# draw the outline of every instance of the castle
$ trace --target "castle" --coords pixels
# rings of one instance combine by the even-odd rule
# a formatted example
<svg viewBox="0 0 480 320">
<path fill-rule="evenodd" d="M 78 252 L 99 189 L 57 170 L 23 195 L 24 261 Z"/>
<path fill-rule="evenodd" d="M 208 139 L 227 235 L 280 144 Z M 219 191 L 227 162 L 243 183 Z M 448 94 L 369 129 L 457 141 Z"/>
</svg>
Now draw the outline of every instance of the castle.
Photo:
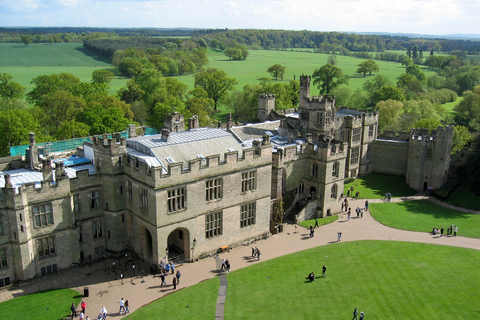
<svg viewBox="0 0 480 320">
<path fill-rule="evenodd" d="M 271 206 L 282 197 L 286 214 L 292 213 L 299 219 L 328 216 L 339 212 L 345 178 L 376 172 L 405 176 L 408 184 L 418 190 L 442 185 L 447 179 L 453 130 L 440 128 L 430 134 L 421 129 L 400 135 L 389 133 L 382 139 L 378 138 L 378 114 L 337 108 L 333 96 L 310 97 L 310 77 L 302 75 L 299 108 L 285 113 L 275 111 L 273 95 L 265 94 L 259 95 L 258 112 L 259 123 L 234 127 L 230 118 L 225 128 L 199 128 L 197 116 L 190 117 L 186 129 L 184 117 L 176 112 L 168 116 L 161 134 L 146 135 L 132 124 L 128 129 L 128 139 L 119 134 L 95 136 L 76 150 L 76 155 L 53 160 L 47 152 L 36 145 L 33 132 L 24 160 L 21 156 L 7 157 L 0 160 L 0 287 L 22 280 L 52 273 L 76 264 L 101 259 L 109 254 L 130 250 L 146 261 L 156 264 L 165 259 L 190 261 L 210 255 L 220 249 L 240 244 L 252 239 L 268 236 L 272 231 Z"/>
</svg>

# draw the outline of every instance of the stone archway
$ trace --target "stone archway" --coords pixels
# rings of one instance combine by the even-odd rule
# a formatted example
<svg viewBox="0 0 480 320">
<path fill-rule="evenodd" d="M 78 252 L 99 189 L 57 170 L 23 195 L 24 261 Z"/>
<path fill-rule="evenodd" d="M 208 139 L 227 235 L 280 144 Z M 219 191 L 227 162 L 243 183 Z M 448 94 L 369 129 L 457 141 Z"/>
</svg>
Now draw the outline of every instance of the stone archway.
<svg viewBox="0 0 480 320">
<path fill-rule="evenodd" d="M 140 249 L 142 257 L 149 260 L 153 258 L 153 239 L 151 234 L 149 230 L 145 227 L 141 227 L 140 230 L 140 237 L 141 241 L 140 245 L 141 245 Z"/>
<path fill-rule="evenodd" d="M 167 239 L 168 249 L 168 253 L 169 259 L 177 260 L 190 261 L 191 259 L 191 247 L 190 232 L 185 228 L 177 228 L 170 233 Z"/>
</svg>

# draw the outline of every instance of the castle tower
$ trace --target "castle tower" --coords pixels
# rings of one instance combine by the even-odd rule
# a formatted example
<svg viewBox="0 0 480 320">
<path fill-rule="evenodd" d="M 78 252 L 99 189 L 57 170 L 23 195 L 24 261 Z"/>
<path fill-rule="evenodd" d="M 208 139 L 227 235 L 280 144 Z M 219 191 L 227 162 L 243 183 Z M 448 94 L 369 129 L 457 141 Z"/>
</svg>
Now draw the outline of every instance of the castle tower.
<svg viewBox="0 0 480 320">
<path fill-rule="evenodd" d="M 258 106 L 257 115 L 260 122 L 263 122 L 269 119 L 269 116 L 271 112 L 275 110 L 275 95 L 273 94 L 269 94 L 261 93 L 263 94 L 259 94 L 258 101 Z"/>
<path fill-rule="evenodd" d="M 411 129 L 411 135 L 409 139 L 409 145 L 406 180 L 407 184 L 415 190 L 425 190 L 429 187 L 438 188 L 446 182 L 448 175 L 448 170 L 450 163 L 450 155 L 453 137 L 453 128 L 448 126 L 445 128 L 440 127 L 436 130 L 432 130 L 430 135 L 427 129 Z"/>
</svg>

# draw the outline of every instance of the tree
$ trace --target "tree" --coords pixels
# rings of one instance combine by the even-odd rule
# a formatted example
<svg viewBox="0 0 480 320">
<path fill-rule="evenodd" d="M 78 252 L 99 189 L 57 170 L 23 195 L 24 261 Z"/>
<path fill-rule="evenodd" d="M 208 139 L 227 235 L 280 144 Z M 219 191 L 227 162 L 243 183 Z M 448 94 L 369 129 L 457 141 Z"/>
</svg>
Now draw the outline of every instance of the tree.
<svg viewBox="0 0 480 320">
<path fill-rule="evenodd" d="M 77 114 L 81 112 L 86 106 L 86 103 L 84 99 L 75 96 L 71 93 L 67 91 L 57 91 L 50 95 L 45 95 L 38 105 L 44 112 L 46 118 L 51 125 L 56 129 L 65 121 L 73 120 Z"/>
<path fill-rule="evenodd" d="M 468 91 L 464 92 L 464 98 L 453 108 L 457 113 L 456 119 L 458 123 L 465 125 L 474 130 L 480 130 L 480 86 L 476 86 L 472 91 Z"/>
<path fill-rule="evenodd" d="M 335 66 L 327 64 L 320 68 L 315 70 L 312 76 L 313 80 L 314 78 L 313 84 L 317 86 L 320 90 L 320 94 L 328 94 L 335 88 L 343 84 L 348 84 L 349 79 L 348 75 L 344 75 L 341 69 Z"/>
<path fill-rule="evenodd" d="M 25 34 L 21 36 L 21 42 L 27 46 L 32 43 L 33 43 L 33 40 L 31 35 L 29 34 Z"/>
<path fill-rule="evenodd" d="M 276 80 L 277 80 L 279 76 L 282 81 L 285 73 L 286 67 L 279 64 L 275 64 L 273 65 L 267 69 L 267 73 L 268 71 L 275 79 Z"/>
<path fill-rule="evenodd" d="M 236 46 L 227 48 L 224 51 L 224 55 L 228 57 L 229 57 L 230 60 L 244 60 L 248 57 L 249 53 L 245 46 L 243 45 L 237 44 Z"/>
<path fill-rule="evenodd" d="M 276 225 L 281 224 L 284 218 L 284 212 L 283 199 L 280 197 L 274 202 L 272 210 L 272 219 Z"/>
<path fill-rule="evenodd" d="M 327 58 L 327 64 L 334 65 L 338 64 L 337 63 L 337 55 L 335 54 L 331 55 Z"/>
<path fill-rule="evenodd" d="M 375 61 L 370 59 L 371 60 L 368 60 L 364 61 L 357 65 L 359 67 L 356 72 L 359 73 L 363 73 L 364 77 L 366 77 L 366 73 L 368 72 L 371 75 L 372 72 L 378 72 L 379 70 L 379 68 Z"/>
<path fill-rule="evenodd" d="M 12 75 L 5 73 L 0 73 L 0 97 L 11 99 L 23 99 L 26 88 L 22 86 L 18 83 L 16 82 L 10 81 L 13 77 Z"/>
<path fill-rule="evenodd" d="M 401 89 L 397 88 L 393 86 L 385 86 L 380 89 L 375 91 L 373 94 L 373 99 L 376 104 L 380 101 L 392 100 L 401 101 L 405 100 L 405 97 Z"/>
<path fill-rule="evenodd" d="M 189 92 L 190 97 L 185 103 L 185 107 L 188 112 L 184 116 L 189 117 L 193 115 L 197 115 L 198 117 L 199 124 L 202 128 L 212 124 L 212 121 L 214 102 L 212 99 L 208 98 L 207 92 L 201 88 L 195 88 Z"/>
<path fill-rule="evenodd" d="M 237 83 L 236 79 L 227 77 L 227 74 L 223 71 L 213 68 L 209 68 L 205 69 L 201 69 L 195 76 L 195 86 L 204 89 L 207 93 L 209 98 L 214 101 L 214 110 L 217 111 L 218 105 L 226 95 L 230 89 L 231 91 Z"/>
<path fill-rule="evenodd" d="M 402 102 L 393 100 L 387 100 L 385 101 L 381 101 L 376 104 L 376 108 L 379 113 L 379 129 L 384 129 L 386 128 L 391 129 L 396 127 L 398 119 L 401 113 L 403 105 Z"/>
<path fill-rule="evenodd" d="M 455 125 L 454 128 L 452 146 L 452 153 L 454 153 L 461 150 L 467 145 L 472 142 L 473 139 L 467 127 L 459 125 Z"/>
<path fill-rule="evenodd" d="M 32 114 L 27 109 L 12 109 L 0 111 L 0 135 L 3 139 L 0 139 L 0 156 L 4 157 L 9 155 L 9 147 L 28 143 L 29 139 L 28 132 L 38 132 L 38 124 Z"/>
<path fill-rule="evenodd" d="M 43 100 L 45 95 L 51 95 L 57 91 L 68 91 L 77 84 L 81 83 L 80 79 L 71 74 L 67 73 L 61 73 L 59 74 L 45 75 L 41 75 L 35 78 L 31 82 L 34 86 L 33 90 L 27 94 L 27 101 L 32 104 L 39 104 Z"/>
<path fill-rule="evenodd" d="M 114 75 L 111 71 L 107 70 L 97 70 L 92 73 L 92 83 L 100 83 L 109 84 L 114 77 Z"/>
</svg>

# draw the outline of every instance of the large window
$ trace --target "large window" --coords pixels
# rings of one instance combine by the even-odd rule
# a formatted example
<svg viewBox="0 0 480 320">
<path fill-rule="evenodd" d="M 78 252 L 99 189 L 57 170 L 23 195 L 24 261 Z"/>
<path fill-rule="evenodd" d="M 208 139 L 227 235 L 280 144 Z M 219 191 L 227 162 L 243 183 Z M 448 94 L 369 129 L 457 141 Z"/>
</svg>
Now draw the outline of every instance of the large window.
<svg viewBox="0 0 480 320">
<path fill-rule="evenodd" d="M 33 212 L 35 224 L 36 227 L 48 225 L 54 223 L 53 218 L 52 208 L 51 204 L 42 204 L 44 205 L 40 205 L 33 207 Z"/>
<path fill-rule="evenodd" d="M 100 207 L 99 198 L 99 191 L 97 190 L 95 191 L 93 191 L 89 192 L 90 205 L 90 209 L 96 209 Z"/>
<path fill-rule="evenodd" d="M 0 268 L 4 268 L 8 267 L 7 256 L 7 254 L 6 249 L 0 249 Z"/>
<path fill-rule="evenodd" d="M 352 142 L 356 142 L 360 141 L 360 137 L 361 129 L 354 129 L 353 131 Z"/>
<path fill-rule="evenodd" d="M 55 238 L 52 236 L 47 237 L 41 238 L 37 240 L 37 247 L 40 259 L 41 258 L 43 258 L 55 255 L 56 250 L 55 249 Z"/>
<path fill-rule="evenodd" d="M 148 210 L 148 193 L 147 189 L 143 188 L 140 188 L 140 195 L 141 205 L 141 209 L 146 210 Z"/>
<path fill-rule="evenodd" d="M 47 275 L 52 273 L 57 272 L 57 264 L 51 264 L 53 265 L 46 266 L 41 268 L 41 275 Z"/>
<path fill-rule="evenodd" d="M 318 177 L 318 164 L 316 163 L 315 162 L 312 166 L 312 176 L 314 177 Z"/>
<path fill-rule="evenodd" d="M 102 229 L 102 225 L 101 221 L 94 221 L 92 224 L 93 234 L 93 238 L 97 238 L 102 237 L 103 233 Z"/>
<path fill-rule="evenodd" d="M 214 212 L 216 213 L 211 213 L 206 215 L 206 238 L 212 238 L 218 236 L 222 234 L 222 212 Z"/>
<path fill-rule="evenodd" d="M 81 212 L 81 205 L 80 198 L 80 194 L 74 194 L 73 196 L 74 212 L 76 214 Z"/>
<path fill-rule="evenodd" d="M 186 192 L 185 187 L 181 187 L 181 188 L 174 189 L 168 191 L 168 210 L 169 212 L 173 212 L 185 209 L 186 207 Z"/>
<path fill-rule="evenodd" d="M 0 287 L 2 287 L 10 285 L 10 278 L 8 277 L 4 278 L 1 278 L 0 281 Z"/>
<path fill-rule="evenodd" d="M 249 171 L 251 172 L 242 173 L 242 192 L 244 192 L 257 189 L 256 188 L 256 171 Z"/>
<path fill-rule="evenodd" d="M 369 128 L 368 136 L 371 137 L 373 137 L 374 133 L 374 126 L 372 125 L 370 125 Z"/>
<path fill-rule="evenodd" d="M 335 198 L 336 200 L 337 196 L 337 192 L 338 188 L 336 184 L 334 184 L 331 188 L 331 198 Z"/>
<path fill-rule="evenodd" d="M 241 206 L 241 215 L 240 226 L 241 228 L 256 224 L 255 223 L 256 213 L 256 204 L 257 203 L 254 202 L 247 204 Z"/>
<path fill-rule="evenodd" d="M 221 178 L 219 179 L 215 179 L 206 181 L 206 190 L 205 188 L 206 196 L 206 201 L 216 200 L 217 199 L 221 199 L 222 197 L 222 180 Z"/>
<path fill-rule="evenodd" d="M 332 175 L 334 177 L 339 177 L 339 169 L 340 165 L 338 161 L 337 161 L 333 164 Z"/>
<path fill-rule="evenodd" d="M 131 202 L 133 202 L 133 192 L 132 181 L 127 181 L 127 190 L 128 200 Z"/>
<path fill-rule="evenodd" d="M 351 151 L 350 164 L 357 164 L 359 160 L 359 147 L 355 147 L 357 148 L 352 148 Z"/>
</svg>

